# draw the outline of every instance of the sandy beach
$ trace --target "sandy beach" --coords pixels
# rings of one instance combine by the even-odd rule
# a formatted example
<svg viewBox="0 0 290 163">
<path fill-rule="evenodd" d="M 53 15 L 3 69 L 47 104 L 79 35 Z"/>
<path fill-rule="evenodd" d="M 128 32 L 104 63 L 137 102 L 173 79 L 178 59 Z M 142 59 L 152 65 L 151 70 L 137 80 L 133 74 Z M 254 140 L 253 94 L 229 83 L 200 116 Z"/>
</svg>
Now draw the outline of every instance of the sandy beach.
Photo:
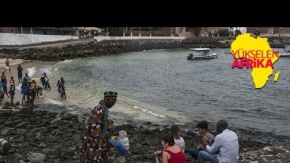
<svg viewBox="0 0 290 163">
<path fill-rule="evenodd" d="M 23 77 L 26 73 L 30 72 L 26 69 L 34 67 L 36 68 L 41 67 L 47 65 L 52 65 L 56 63 L 57 62 L 51 62 L 33 61 L 29 61 L 21 59 L 13 59 L 9 58 L 11 70 L 11 72 L 10 74 L 8 68 L 5 73 L 8 82 L 10 79 L 12 75 L 15 81 L 16 87 L 18 87 L 20 83 L 18 83 L 18 78 L 17 69 L 19 63 L 22 66 L 23 70 Z M 22 96 L 20 90 L 16 89 L 15 97 L 14 102 L 15 104 L 18 100 L 21 104 Z M 5 69 L 6 67 L 5 63 L 6 59 L 5 58 L 1 58 L 0 61 L 0 70 L 1 74 Z M 0 102 L 1 108 L 5 102 L 10 102 L 10 98 L 9 98 L 5 95 L 3 100 L 1 104 Z M 40 98 L 35 100 L 35 104 L 38 104 L 42 102 L 42 99 Z M 30 77 L 33 78 L 37 78 L 40 76 L 35 76 L 36 74 Z M 37 84 L 39 84 L 39 81 L 36 80 Z M 7 86 L 9 90 L 9 82 Z"/>
</svg>

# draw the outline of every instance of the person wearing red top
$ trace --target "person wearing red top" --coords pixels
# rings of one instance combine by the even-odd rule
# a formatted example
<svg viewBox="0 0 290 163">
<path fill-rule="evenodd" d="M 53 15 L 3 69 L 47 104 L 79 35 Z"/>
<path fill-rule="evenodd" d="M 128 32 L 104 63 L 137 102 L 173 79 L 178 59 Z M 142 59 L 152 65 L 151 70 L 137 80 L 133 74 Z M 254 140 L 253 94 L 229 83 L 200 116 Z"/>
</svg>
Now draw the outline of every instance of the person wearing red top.
<svg viewBox="0 0 290 163">
<path fill-rule="evenodd" d="M 9 82 L 11 85 L 12 83 L 15 84 L 15 79 L 14 81 L 13 76 L 11 76 L 11 78 Z"/>
<path fill-rule="evenodd" d="M 186 159 L 184 154 L 182 150 L 179 145 L 175 144 L 174 139 L 174 138 L 171 134 L 167 134 L 162 137 L 162 145 L 164 149 L 163 151 L 157 151 L 155 152 L 156 158 L 156 163 L 160 163 L 158 158 L 157 155 L 162 154 L 162 163 L 186 163 Z"/>
</svg>

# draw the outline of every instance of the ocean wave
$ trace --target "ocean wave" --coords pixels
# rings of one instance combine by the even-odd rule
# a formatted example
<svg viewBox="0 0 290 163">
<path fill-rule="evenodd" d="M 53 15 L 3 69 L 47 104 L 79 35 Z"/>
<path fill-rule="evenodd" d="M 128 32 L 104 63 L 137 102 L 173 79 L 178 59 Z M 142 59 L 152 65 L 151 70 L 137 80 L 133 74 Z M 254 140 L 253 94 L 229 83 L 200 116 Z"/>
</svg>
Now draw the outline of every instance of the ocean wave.
<svg viewBox="0 0 290 163">
<path fill-rule="evenodd" d="M 40 68 L 39 70 L 41 74 L 45 72 L 47 74 L 52 74 L 52 67 L 48 67 L 50 68 Z"/>
<path fill-rule="evenodd" d="M 36 71 L 36 68 L 34 67 L 30 67 L 32 68 L 27 68 L 28 74 L 31 78 L 35 73 Z"/>
<path fill-rule="evenodd" d="M 157 117 L 165 118 L 166 116 L 159 114 L 149 110 L 142 108 L 138 106 L 133 106 L 134 109 L 137 109 L 149 114 Z"/>
<path fill-rule="evenodd" d="M 62 64 L 71 62 L 73 60 L 66 60 L 62 61 L 57 63 L 58 64 Z"/>
<path fill-rule="evenodd" d="M 49 98 L 46 97 L 45 99 L 46 99 L 52 103 L 54 104 L 61 105 L 63 104 L 59 101 L 53 100 Z"/>
<path fill-rule="evenodd" d="M 16 88 L 17 90 L 21 90 L 21 88 L 22 84 L 20 83 Z"/>
</svg>

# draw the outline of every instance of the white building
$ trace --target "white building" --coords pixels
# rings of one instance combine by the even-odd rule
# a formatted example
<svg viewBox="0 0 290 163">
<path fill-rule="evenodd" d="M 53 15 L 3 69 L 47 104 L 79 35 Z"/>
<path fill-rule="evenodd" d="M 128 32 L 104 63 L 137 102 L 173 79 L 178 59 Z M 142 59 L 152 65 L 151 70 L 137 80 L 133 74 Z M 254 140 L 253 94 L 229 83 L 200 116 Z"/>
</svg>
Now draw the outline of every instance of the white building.
<svg viewBox="0 0 290 163">
<path fill-rule="evenodd" d="M 233 32 L 237 31 L 235 30 L 240 30 L 242 34 L 247 32 L 247 27 L 229 27 L 229 30 Z"/>
</svg>

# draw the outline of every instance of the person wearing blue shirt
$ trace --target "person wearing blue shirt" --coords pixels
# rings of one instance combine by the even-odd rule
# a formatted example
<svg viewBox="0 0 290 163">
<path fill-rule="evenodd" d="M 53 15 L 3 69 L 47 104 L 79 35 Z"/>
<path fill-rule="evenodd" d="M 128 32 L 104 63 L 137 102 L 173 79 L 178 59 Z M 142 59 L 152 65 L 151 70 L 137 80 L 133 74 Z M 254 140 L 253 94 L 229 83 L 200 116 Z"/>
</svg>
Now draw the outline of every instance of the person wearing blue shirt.
<svg viewBox="0 0 290 163">
<path fill-rule="evenodd" d="M 3 84 L 0 80 L 0 99 L 1 103 L 4 97 Z"/>
</svg>

